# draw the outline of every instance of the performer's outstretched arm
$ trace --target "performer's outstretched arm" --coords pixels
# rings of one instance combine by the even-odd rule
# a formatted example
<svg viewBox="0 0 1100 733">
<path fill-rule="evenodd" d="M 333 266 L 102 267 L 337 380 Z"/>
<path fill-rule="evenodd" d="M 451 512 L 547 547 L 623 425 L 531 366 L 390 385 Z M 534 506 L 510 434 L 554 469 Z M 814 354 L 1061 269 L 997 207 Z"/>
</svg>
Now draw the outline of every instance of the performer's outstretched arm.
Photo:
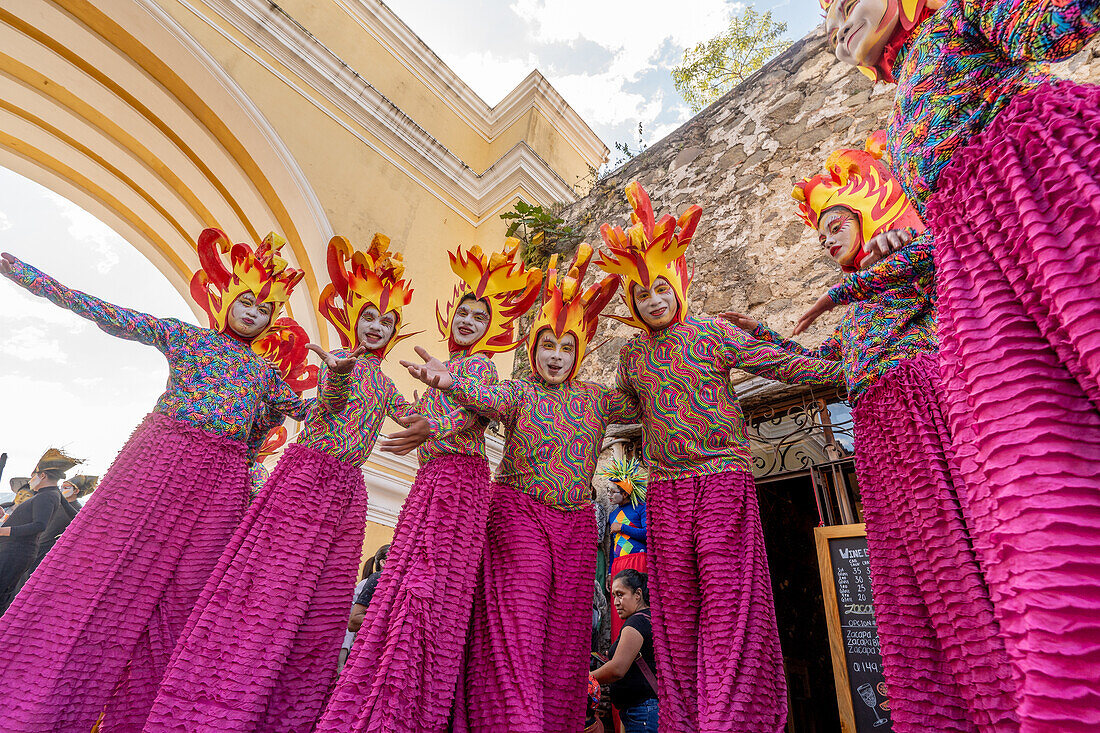
<svg viewBox="0 0 1100 733">
<path fill-rule="evenodd" d="M 4 252 L 0 261 L 0 273 L 31 292 L 96 323 L 105 332 L 118 337 L 143 343 L 164 350 L 173 334 L 185 325 L 181 321 L 160 319 L 150 315 L 117 306 L 79 291 L 68 288 L 46 274 Z"/>
<path fill-rule="evenodd" d="M 1023 61 L 1058 61 L 1066 59 L 1081 50 L 1100 30 L 1100 3 L 1094 0 L 962 0 L 962 10 L 967 19 L 976 26 L 987 40 L 1009 57 Z"/>
<path fill-rule="evenodd" d="M 743 332 L 720 320 L 714 320 L 714 325 L 722 331 L 723 344 L 717 355 L 724 366 L 742 369 L 756 375 L 793 384 L 844 385 L 844 374 L 841 362 L 793 354 L 773 344 L 751 338 Z"/>
<path fill-rule="evenodd" d="M 926 230 L 902 248 L 888 257 L 865 269 L 848 275 L 842 283 L 832 287 L 827 293 L 834 304 L 840 305 L 867 300 L 875 295 L 884 293 L 900 285 L 928 280 L 927 292 L 932 293 L 931 278 L 934 272 L 934 240 L 930 230 Z"/>
</svg>

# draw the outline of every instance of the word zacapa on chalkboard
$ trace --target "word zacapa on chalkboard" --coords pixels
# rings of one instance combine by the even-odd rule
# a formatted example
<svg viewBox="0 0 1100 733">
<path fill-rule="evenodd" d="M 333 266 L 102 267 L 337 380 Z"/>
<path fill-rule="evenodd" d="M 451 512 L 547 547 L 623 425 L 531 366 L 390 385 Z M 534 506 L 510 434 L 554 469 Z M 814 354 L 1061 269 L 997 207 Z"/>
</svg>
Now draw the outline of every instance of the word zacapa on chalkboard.
<svg viewBox="0 0 1100 733">
<path fill-rule="evenodd" d="M 815 528 L 815 535 L 842 731 L 846 733 L 885 733 L 892 730 L 889 701 L 883 669 L 871 590 L 870 568 L 865 523 Z"/>
</svg>

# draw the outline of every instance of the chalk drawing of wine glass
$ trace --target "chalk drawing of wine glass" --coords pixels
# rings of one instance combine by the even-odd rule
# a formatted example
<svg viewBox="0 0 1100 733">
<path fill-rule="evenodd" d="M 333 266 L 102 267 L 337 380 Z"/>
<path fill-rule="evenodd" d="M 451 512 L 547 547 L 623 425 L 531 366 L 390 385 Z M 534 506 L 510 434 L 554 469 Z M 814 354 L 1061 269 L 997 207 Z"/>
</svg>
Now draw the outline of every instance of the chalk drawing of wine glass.
<svg viewBox="0 0 1100 733">
<path fill-rule="evenodd" d="M 877 719 L 873 722 L 874 727 L 878 727 L 888 723 L 890 719 L 882 716 L 877 708 L 878 702 L 876 694 L 872 685 L 868 683 L 864 683 L 856 689 L 861 699 L 867 706 L 871 708 Z"/>
</svg>

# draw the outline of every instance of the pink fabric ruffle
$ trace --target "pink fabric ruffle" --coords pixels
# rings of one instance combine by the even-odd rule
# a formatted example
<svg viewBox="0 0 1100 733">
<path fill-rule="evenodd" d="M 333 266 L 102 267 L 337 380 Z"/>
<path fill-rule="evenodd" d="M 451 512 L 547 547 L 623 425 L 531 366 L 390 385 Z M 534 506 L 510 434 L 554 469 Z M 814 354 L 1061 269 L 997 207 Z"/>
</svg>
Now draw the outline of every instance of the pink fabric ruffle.
<svg viewBox="0 0 1100 733">
<path fill-rule="evenodd" d="M 973 550 L 960 497 L 963 484 L 948 456 L 953 452 L 943 413 L 937 356 L 929 354 L 903 361 L 865 392 L 854 411 L 857 471 L 867 528 L 876 619 L 889 694 L 894 733 L 1018 731 L 1011 671 L 983 577 Z"/>
<path fill-rule="evenodd" d="M 1017 98 L 950 163 L 928 205 L 928 221 L 936 232 L 941 358 L 946 413 L 967 495 L 975 549 L 984 570 L 1015 677 L 1022 730 L 1074 733 L 1100 729 L 1100 389 L 1100 111 L 1100 88 L 1064 82 L 1042 86 Z"/>
<path fill-rule="evenodd" d="M 249 508 L 205 586 L 176 649 L 145 727 L 146 733 L 174 731 L 221 733 L 262 731 L 266 733 L 311 731 L 335 679 L 338 655 L 348 617 L 348 590 L 354 586 L 364 531 L 367 501 L 361 468 L 299 444 L 291 444 Z"/>
<path fill-rule="evenodd" d="M 102 732 L 138 730 L 150 707 L 173 648 L 204 585 L 244 511 L 249 485 L 244 443 L 213 435 L 153 412 L 139 425 L 103 478 L 101 484 L 28 581 L 4 617 L 0 637 L 4 651 L 5 702 L 0 727 L 10 733 L 66 733 L 89 730 L 103 712 Z"/>
<path fill-rule="evenodd" d="M 366 730 L 405 733 L 446 731 L 462 666 L 475 588 L 485 542 L 490 495 L 489 471 L 485 457 L 468 455 L 442 455 L 422 466 L 403 506 L 382 574 L 353 648 L 316 731 L 320 733 L 359 733 Z"/>
<path fill-rule="evenodd" d="M 662 733 L 782 733 L 786 720 L 786 687 L 770 578 L 754 481 L 748 472 L 728 472 L 668 481 L 651 481 L 647 495 L 647 548 Z"/>
<path fill-rule="evenodd" d="M 494 483 L 482 569 L 475 593 L 465 670 L 460 680 L 453 721 L 455 733 L 508 731 L 512 733 L 573 733 L 584 729 L 596 550 L 595 516 L 591 507 L 568 512 L 547 506 L 511 487 Z"/>
</svg>

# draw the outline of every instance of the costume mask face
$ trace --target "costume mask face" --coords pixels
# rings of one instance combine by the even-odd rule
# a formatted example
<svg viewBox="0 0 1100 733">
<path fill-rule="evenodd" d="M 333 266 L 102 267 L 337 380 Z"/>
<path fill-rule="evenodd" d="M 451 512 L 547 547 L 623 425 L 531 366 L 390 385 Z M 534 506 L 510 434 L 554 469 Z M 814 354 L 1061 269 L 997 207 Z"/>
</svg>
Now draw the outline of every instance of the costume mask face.
<svg viewBox="0 0 1100 733">
<path fill-rule="evenodd" d="M 375 306 L 367 306 L 360 313 L 356 331 L 358 343 L 370 351 L 382 349 L 386 346 L 394 334 L 396 326 L 396 316 L 392 311 L 381 315 Z"/>
<path fill-rule="evenodd" d="M 541 332 L 536 343 L 535 358 L 536 366 L 540 377 L 547 383 L 551 385 L 560 384 L 570 377 L 576 358 L 576 340 L 572 334 L 566 334 L 560 340 L 548 329 Z"/>
<path fill-rule="evenodd" d="M 887 43 L 897 29 L 900 21 L 898 3 L 885 0 L 833 0 L 829 7 L 825 23 L 830 45 L 839 60 L 850 65 L 871 68 L 877 64 Z"/>
<path fill-rule="evenodd" d="M 664 277 L 659 277 L 653 282 L 652 286 L 648 288 L 636 283 L 632 285 L 632 295 L 637 312 L 650 330 L 660 330 L 672 323 L 677 317 L 679 304 L 675 292 L 669 282 Z"/>
<path fill-rule="evenodd" d="M 489 307 L 485 302 L 471 298 L 467 298 L 458 305 L 451 320 L 451 338 L 458 347 L 468 348 L 484 336 L 489 326 L 491 315 Z"/>
<path fill-rule="evenodd" d="M 253 293 L 247 292 L 241 295 L 232 303 L 228 312 L 228 323 L 231 330 L 243 339 L 251 340 L 267 329 L 270 324 L 274 306 L 269 303 L 259 303 Z"/>
<path fill-rule="evenodd" d="M 863 245 L 858 218 L 851 209 L 841 206 L 836 206 L 825 211 L 820 218 L 818 224 L 819 241 L 831 258 L 843 268 L 850 269 L 856 267 Z"/>
</svg>

